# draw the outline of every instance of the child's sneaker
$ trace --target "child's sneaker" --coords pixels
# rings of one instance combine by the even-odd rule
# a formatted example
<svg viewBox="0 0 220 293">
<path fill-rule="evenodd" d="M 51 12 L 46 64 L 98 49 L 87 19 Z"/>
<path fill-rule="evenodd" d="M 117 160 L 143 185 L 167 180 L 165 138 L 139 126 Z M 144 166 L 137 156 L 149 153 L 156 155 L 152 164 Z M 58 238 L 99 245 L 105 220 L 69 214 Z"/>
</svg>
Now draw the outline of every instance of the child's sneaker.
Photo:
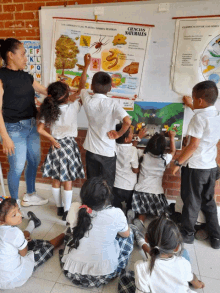
<svg viewBox="0 0 220 293">
<path fill-rule="evenodd" d="M 135 212 L 133 210 L 129 209 L 127 212 L 127 220 L 128 224 L 133 224 L 133 221 L 135 217 Z"/>
<path fill-rule="evenodd" d="M 137 244 L 141 249 L 143 245 L 144 244 L 146 243 L 144 235 L 141 233 L 137 227 L 137 226 L 131 224 L 128 226 L 130 226 L 134 233 L 134 239 L 136 240 Z"/>
<path fill-rule="evenodd" d="M 27 214 L 27 215 L 29 219 L 30 222 L 32 220 L 34 222 L 35 228 L 39 227 L 41 224 L 41 220 L 38 218 L 37 217 L 32 211 L 29 211 Z"/>
<path fill-rule="evenodd" d="M 136 218 L 133 222 L 134 224 L 142 234 L 144 233 L 145 229 L 145 227 L 143 221 L 142 221 L 137 218 L 137 220 Z"/>
<path fill-rule="evenodd" d="M 36 206 L 43 205 L 48 203 L 48 199 L 45 199 L 40 196 L 36 193 L 35 193 L 31 195 L 30 195 L 26 193 L 25 195 L 24 193 L 23 201 L 22 199 L 21 205 L 25 207 L 31 206 L 35 206 L 36 204 Z"/>
</svg>

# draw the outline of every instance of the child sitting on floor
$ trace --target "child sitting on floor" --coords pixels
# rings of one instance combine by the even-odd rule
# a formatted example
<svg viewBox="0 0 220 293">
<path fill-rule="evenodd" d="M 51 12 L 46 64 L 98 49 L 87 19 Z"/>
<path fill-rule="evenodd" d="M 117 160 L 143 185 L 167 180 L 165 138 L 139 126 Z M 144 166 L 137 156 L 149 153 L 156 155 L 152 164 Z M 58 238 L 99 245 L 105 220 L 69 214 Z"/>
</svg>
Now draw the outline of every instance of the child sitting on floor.
<svg viewBox="0 0 220 293">
<path fill-rule="evenodd" d="M 184 248 L 182 251 L 182 238 L 179 230 L 175 223 L 164 215 L 159 216 L 161 217 L 155 219 L 149 224 L 146 236 L 146 241 L 135 232 L 136 239 L 149 258 L 146 261 L 140 260 L 135 263 L 135 279 L 134 276 L 134 272 L 130 271 L 121 275 L 119 282 L 119 293 L 141 293 L 145 292 L 158 293 L 173 293 L 175 292 L 188 293 L 192 292 L 189 287 L 190 282 L 195 289 L 204 288 L 204 283 L 198 280 L 196 276 L 192 271 L 188 253 Z"/>
<path fill-rule="evenodd" d="M 60 251 L 61 263 L 65 276 L 71 280 L 74 284 L 86 287 L 98 287 L 109 282 L 112 279 L 119 275 L 125 268 L 128 262 L 131 253 L 133 249 L 133 230 L 128 227 L 127 221 L 125 216 L 121 209 L 110 206 L 112 198 L 111 191 L 105 180 L 99 177 L 94 177 L 87 180 L 82 187 L 80 194 L 82 203 L 73 202 L 67 216 L 67 221 L 70 225 L 67 229 L 65 239 L 65 249 Z"/>
<path fill-rule="evenodd" d="M 10 198 L 3 200 L 0 204 L 0 276 L 0 289 L 11 289 L 22 286 L 31 276 L 34 270 L 50 258 L 53 254 L 53 249 L 61 245 L 64 238 L 64 234 L 62 234 L 50 241 L 40 240 L 31 240 L 30 233 L 37 227 L 41 225 L 41 221 L 37 218 L 33 212 L 27 212 L 30 219 L 27 227 L 23 233 L 17 226 L 21 224 L 22 220 L 22 216 L 15 199 Z"/>
</svg>

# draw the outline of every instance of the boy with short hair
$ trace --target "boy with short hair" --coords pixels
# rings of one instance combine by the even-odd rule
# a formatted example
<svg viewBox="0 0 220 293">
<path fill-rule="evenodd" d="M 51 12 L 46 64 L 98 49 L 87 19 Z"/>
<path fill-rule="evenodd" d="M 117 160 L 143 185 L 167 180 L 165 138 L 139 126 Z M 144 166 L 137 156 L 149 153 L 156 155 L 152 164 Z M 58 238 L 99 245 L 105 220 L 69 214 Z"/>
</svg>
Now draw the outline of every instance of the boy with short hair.
<svg viewBox="0 0 220 293">
<path fill-rule="evenodd" d="M 87 178 L 89 178 L 102 175 L 107 181 L 112 188 L 115 179 L 116 161 L 116 154 L 115 156 L 116 147 L 115 140 L 124 134 L 128 129 L 130 127 L 131 121 L 127 113 L 118 103 L 115 99 L 109 98 L 105 95 L 111 90 L 111 77 L 106 72 L 98 72 L 93 76 L 91 88 L 95 94 L 91 97 L 86 90 L 81 90 L 81 98 L 89 123 L 88 129 L 85 141 L 83 146 L 87 150 L 86 155 L 86 164 Z M 119 131 L 111 130 L 115 129 L 116 119 L 123 121 L 122 127 Z"/>
<path fill-rule="evenodd" d="M 206 219 L 208 232 L 210 237 L 211 247 L 215 249 L 220 249 L 220 229 L 218 221 L 216 204 L 214 198 L 214 190 L 217 171 L 217 162 L 216 164 L 217 149 L 216 145 L 220 138 L 220 114 L 217 110 L 214 105 L 218 96 L 218 90 L 214 82 L 210 81 L 204 81 L 195 85 L 192 92 L 193 103 L 189 97 L 184 97 L 183 102 L 194 111 L 195 114 L 189 124 L 187 134 L 189 137 L 189 143 L 181 152 L 178 158 L 174 162 L 172 169 L 174 175 L 183 164 L 181 172 L 181 196 L 183 203 L 181 230 L 184 242 L 191 244 L 194 240 L 194 228 L 200 209 L 204 212 Z"/>
</svg>

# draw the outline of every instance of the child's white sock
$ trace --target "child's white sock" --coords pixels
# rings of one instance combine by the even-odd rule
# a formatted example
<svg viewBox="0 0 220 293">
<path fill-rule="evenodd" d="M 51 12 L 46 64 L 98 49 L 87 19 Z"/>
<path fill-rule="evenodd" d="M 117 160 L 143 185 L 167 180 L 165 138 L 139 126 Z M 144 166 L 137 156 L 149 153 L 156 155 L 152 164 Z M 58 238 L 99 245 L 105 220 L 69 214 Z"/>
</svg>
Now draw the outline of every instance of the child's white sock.
<svg viewBox="0 0 220 293">
<path fill-rule="evenodd" d="M 72 190 L 64 190 L 63 195 L 63 196 L 64 212 L 69 210 L 72 202 Z"/>
<path fill-rule="evenodd" d="M 52 193 L 57 207 L 61 207 L 63 206 L 62 204 L 62 200 L 60 188 L 53 188 L 52 186 Z"/>
<path fill-rule="evenodd" d="M 31 235 L 32 232 L 35 228 L 35 224 L 33 220 L 30 220 L 27 227 L 26 227 L 25 231 L 28 231 Z"/>
</svg>

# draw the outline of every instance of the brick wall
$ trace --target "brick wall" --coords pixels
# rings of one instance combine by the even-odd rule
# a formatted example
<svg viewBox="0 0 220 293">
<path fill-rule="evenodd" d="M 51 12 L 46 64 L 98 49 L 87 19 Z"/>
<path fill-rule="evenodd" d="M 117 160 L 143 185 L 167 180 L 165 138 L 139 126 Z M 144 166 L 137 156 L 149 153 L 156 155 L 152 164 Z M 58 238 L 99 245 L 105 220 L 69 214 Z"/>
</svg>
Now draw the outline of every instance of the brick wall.
<svg viewBox="0 0 220 293">
<path fill-rule="evenodd" d="M 41 6 L 55 6 L 67 4 L 68 5 L 74 5 L 77 1 L 65 0 L 67 1 L 52 0 L 48 1 L 20 0 L 0 0 L 0 38 L 14 37 L 21 40 L 29 39 L 36 40 L 40 40 L 39 29 L 39 18 L 38 11 Z M 166 194 L 168 198 L 173 199 L 180 194 L 180 177 L 172 175 L 169 169 L 167 169 L 164 176 L 164 181 L 163 183 Z M 42 152 L 41 163 L 38 170 L 37 177 L 37 182 L 46 183 L 51 183 L 50 179 L 42 178 L 42 174 L 40 168 L 44 160 L 50 146 L 49 142 L 42 137 L 41 140 L 41 150 Z M 82 156 L 82 161 L 85 169 L 85 151 L 82 146 L 86 134 L 86 130 L 79 130 L 78 138 L 76 139 Z M 107 3 L 114 2 L 129 2 L 126 0 L 77 0 L 78 4 Z M 6 178 L 9 167 L 7 159 L 3 153 L 1 145 L 0 146 L 0 159 L 2 166 L 4 177 Z M 216 182 L 216 201 L 220 204 L 220 183 Z M 81 179 L 74 182 L 74 187 L 81 187 L 84 180 Z M 23 174 L 21 180 L 25 180 Z M 218 159 L 220 164 L 220 156 Z M 218 150 L 220 151 L 220 144 Z"/>
</svg>

